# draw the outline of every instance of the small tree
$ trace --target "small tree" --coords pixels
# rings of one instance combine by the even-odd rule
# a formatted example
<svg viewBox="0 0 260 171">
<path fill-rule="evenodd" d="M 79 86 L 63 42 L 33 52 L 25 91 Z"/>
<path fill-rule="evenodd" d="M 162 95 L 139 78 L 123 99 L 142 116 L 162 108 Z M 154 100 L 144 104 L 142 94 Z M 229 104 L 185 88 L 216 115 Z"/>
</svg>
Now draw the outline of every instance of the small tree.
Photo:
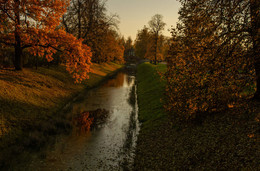
<svg viewBox="0 0 260 171">
<path fill-rule="evenodd" d="M 154 63 L 156 66 L 157 62 L 157 52 L 158 42 L 159 36 L 161 32 L 162 31 L 163 31 L 166 24 L 163 21 L 163 16 L 159 14 L 155 14 L 149 22 L 149 25 L 152 32 L 154 36 Z"/>
<path fill-rule="evenodd" d="M 62 28 L 58 28 L 62 16 L 65 12 L 67 7 L 69 4 L 69 0 L 43 0 L 39 1 L 33 0 L 1 0 L 0 9 L 0 42 L 7 46 L 12 46 L 15 50 L 15 54 L 14 65 L 16 70 L 22 70 L 23 66 L 22 51 L 27 48 L 29 48 L 28 52 L 34 55 L 43 56 L 49 61 L 53 60 L 52 55 L 58 51 L 62 51 L 62 54 L 66 61 L 67 70 L 71 73 L 77 82 L 79 82 L 88 77 L 87 73 L 90 71 L 91 57 L 92 55 L 88 46 L 82 44 L 82 40 L 78 40 L 72 35 L 65 32 Z"/>
</svg>

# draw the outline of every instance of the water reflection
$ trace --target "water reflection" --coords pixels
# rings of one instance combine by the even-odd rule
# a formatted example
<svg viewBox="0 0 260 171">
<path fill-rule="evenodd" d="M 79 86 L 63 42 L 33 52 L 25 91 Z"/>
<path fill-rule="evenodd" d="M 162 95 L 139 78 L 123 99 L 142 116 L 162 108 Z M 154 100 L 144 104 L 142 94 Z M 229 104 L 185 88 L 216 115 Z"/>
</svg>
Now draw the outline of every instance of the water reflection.
<svg viewBox="0 0 260 171">
<path fill-rule="evenodd" d="M 121 72 L 117 74 L 116 77 L 116 78 L 108 80 L 103 86 L 106 87 L 120 87 L 124 86 L 125 80 L 126 77 L 124 73 Z"/>
<path fill-rule="evenodd" d="M 96 109 L 98 110 L 90 111 L 86 111 L 74 116 L 73 117 L 73 123 L 75 131 L 77 131 L 80 133 L 84 133 L 97 128 L 101 126 L 106 123 L 109 113 L 109 111 L 104 109 Z"/>
<path fill-rule="evenodd" d="M 71 136 L 58 139 L 53 150 L 48 153 L 45 159 L 40 162 L 36 161 L 32 162 L 31 167 L 34 170 L 36 166 L 40 170 L 122 170 L 126 167 L 129 167 L 129 162 L 133 156 L 133 147 L 135 143 L 138 129 L 135 127 L 138 125 L 137 114 L 137 103 L 133 105 L 129 104 L 128 100 L 130 97 L 133 86 L 135 86 L 135 77 L 130 76 L 123 72 L 119 72 L 115 78 L 111 79 L 105 84 L 84 94 L 85 98 L 81 101 L 73 104 L 70 112 L 73 117 L 78 119 L 77 124 L 85 124 L 87 129 L 90 129 L 90 125 L 95 123 L 96 125 L 92 131 L 83 133 L 75 128 Z M 97 120 L 91 112 L 101 110 L 107 111 L 107 116 L 102 119 Z M 95 112 L 102 116 L 102 112 Z"/>
<path fill-rule="evenodd" d="M 78 117 L 77 115 L 74 119 L 73 118 L 74 124 L 78 129 L 79 127 L 80 132 L 86 132 L 90 131 L 90 129 L 94 119 L 95 118 L 90 116 L 90 112 L 85 112 L 81 113 Z"/>
</svg>

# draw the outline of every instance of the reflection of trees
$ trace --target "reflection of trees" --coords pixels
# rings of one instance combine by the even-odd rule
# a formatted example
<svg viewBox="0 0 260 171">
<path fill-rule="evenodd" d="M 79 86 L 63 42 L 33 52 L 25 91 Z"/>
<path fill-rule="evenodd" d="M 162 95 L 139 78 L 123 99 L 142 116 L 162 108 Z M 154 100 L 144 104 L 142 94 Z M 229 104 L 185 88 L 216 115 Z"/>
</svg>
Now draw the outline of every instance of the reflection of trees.
<svg viewBox="0 0 260 171">
<path fill-rule="evenodd" d="M 77 116 L 75 120 L 76 124 L 76 126 L 78 126 L 80 128 L 81 132 L 85 132 L 84 131 L 88 132 L 90 129 L 94 119 L 94 117 L 90 117 L 90 113 L 88 112 L 84 112 L 82 113 L 78 116 Z"/>
<path fill-rule="evenodd" d="M 116 78 L 108 80 L 106 84 L 105 83 L 104 87 L 119 87 L 123 86 L 125 77 L 125 74 L 121 72 L 117 74 Z"/>
<path fill-rule="evenodd" d="M 74 120 L 73 120 L 75 125 L 80 129 L 80 132 L 87 132 L 91 130 L 93 128 L 97 127 L 97 126 L 105 123 L 108 117 L 109 113 L 109 111 L 105 109 L 99 109 L 91 111 L 86 111 L 79 114 L 75 116 Z"/>
</svg>

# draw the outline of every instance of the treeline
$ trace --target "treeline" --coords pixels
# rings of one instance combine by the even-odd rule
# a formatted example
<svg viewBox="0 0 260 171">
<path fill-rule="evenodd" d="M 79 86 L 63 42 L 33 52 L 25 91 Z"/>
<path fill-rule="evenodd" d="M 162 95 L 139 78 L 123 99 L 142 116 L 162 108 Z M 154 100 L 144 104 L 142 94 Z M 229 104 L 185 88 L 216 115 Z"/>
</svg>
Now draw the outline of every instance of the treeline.
<svg viewBox="0 0 260 171">
<path fill-rule="evenodd" d="M 144 26 L 144 28 L 138 31 L 136 39 L 134 43 L 135 54 L 140 58 L 143 59 L 147 59 L 154 63 L 155 64 L 160 61 L 164 61 L 168 53 L 168 52 L 170 45 L 171 40 L 170 38 L 163 35 L 162 32 L 163 31 L 166 24 L 163 21 L 163 16 L 159 14 L 155 14 L 148 23 L 149 27 Z"/>
<path fill-rule="evenodd" d="M 51 1 L 47 0 L 37 1 L 33 0 L 23 1 L 19 0 L 15 1 L 7 0 L 0 3 L 0 12 L 1 16 L 0 21 L 0 48 L 1 52 L 0 59 L 0 65 L 10 66 L 12 63 L 16 70 L 22 70 L 24 65 L 31 66 L 36 66 L 45 64 L 49 65 L 52 63 L 57 64 L 64 63 L 68 71 L 72 74 L 76 81 L 81 81 L 87 78 L 90 71 L 91 62 L 101 63 L 113 61 L 119 63 L 124 63 L 124 38 L 117 33 L 118 15 L 107 15 L 106 1 L 102 0 L 67 0 L 69 1 L 57 0 Z"/>
<path fill-rule="evenodd" d="M 72 34 L 79 39 L 83 39 L 83 43 L 87 44 L 91 48 L 92 54 L 92 61 L 98 63 L 113 61 L 116 61 L 122 63 L 124 62 L 124 46 L 122 38 L 117 32 L 118 22 L 119 24 L 119 19 L 117 15 L 107 15 L 106 1 L 102 0 L 72 0 L 65 15 L 63 15 L 62 22 L 62 26 L 64 26 L 67 32 Z"/>
<path fill-rule="evenodd" d="M 172 42 L 167 60 L 168 64 L 168 69 L 166 74 L 167 82 L 167 101 L 166 108 L 172 115 L 176 119 L 184 120 L 189 119 L 193 119 L 207 113 L 211 112 L 220 111 L 233 106 L 235 102 L 243 97 L 249 98 L 254 96 L 254 99 L 259 99 L 259 94 L 260 84 L 259 79 L 260 75 L 259 42 L 259 26 L 260 22 L 259 13 L 259 7 L 260 1 L 254 0 L 239 0 L 235 1 L 223 0 L 180 0 L 182 6 L 179 12 L 179 21 L 175 29 L 172 30 Z"/>
</svg>

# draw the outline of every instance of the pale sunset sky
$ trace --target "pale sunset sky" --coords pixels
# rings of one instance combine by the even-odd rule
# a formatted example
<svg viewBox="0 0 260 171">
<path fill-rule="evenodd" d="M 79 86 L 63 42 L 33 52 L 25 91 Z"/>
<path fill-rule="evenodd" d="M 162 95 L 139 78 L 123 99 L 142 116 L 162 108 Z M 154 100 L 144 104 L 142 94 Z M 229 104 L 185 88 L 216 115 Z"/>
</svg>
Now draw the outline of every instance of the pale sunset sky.
<svg viewBox="0 0 260 171">
<path fill-rule="evenodd" d="M 107 5 L 108 13 L 117 14 L 119 15 L 120 19 L 119 29 L 121 34 L 126 38 L 130 35 L 134 41 L 136 37 L 137 31 L 143 29 L 144 25 L 148 26 L 148 23 L 155 14 L 160 14 L 164 16 L 163 21 L 167 24 L 163 33 L 166 36 L 170 36 L 170 32 L 168 30 L 172 26 L 176 26 L 176 22 L 178 21 L 178 11 L 180 7 L 180 3 L 175 0 L 107 0 Z"/>
</svg>

